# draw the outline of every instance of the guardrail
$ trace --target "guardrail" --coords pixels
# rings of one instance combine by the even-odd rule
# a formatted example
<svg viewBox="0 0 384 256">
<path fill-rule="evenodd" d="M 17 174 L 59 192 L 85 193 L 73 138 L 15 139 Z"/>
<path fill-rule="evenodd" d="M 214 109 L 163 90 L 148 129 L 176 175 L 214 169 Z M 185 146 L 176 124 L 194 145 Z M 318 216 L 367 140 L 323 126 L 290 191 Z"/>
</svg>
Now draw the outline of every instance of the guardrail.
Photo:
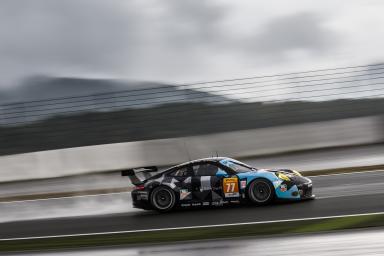
<svg viewBox="0 0 384 256">
<path fill-rule="evenodd" d="M 370 117 L 354 118 L 294 125 L 290 125 L 268 128 L 228 132 L 199 136 L 120 143 L 53 150 L 4 156 L 0 157 L 0 182 L 48 178 L 89 173 L 151 165 L 164 166 L 178 163 L 192 159 L 216 155 L 235 157 L 247 157 L 268 154 L 333 147 L 358 145 L 384 142 L 383 119 L 380 115 Z"/>
</svg>

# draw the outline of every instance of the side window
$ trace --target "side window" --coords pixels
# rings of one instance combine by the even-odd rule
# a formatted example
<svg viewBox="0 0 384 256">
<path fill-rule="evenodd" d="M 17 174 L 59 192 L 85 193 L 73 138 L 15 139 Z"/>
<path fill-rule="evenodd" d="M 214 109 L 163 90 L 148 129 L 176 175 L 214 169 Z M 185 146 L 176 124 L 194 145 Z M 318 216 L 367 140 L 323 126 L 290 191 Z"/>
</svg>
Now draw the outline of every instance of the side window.
<svg viewBox="0 0 384 256">
<path fill-rule="evenodd" d="M 208 163 L 202 163 L 204 164 L 199 164 L 193 165 L 193 170 L 194 176 L 215 176 L 218 171 L 218 166 Z"/>
<path fill-rule="evenodd" d="M 248 172 L 252 171 L 252 168 L 241 164 L 230 161 L 228 161 L 228 167 L 229 167 L 237 173 L 241 173 Z"/>
<path fill-rule="evenodd" d="M 170 173 L 169 175 L 175 177 L 183 177 L 192 176 L 190 170 L 189 172 L 189 168 L 185 167 L 181 167 L 183 168 L 180 168 Z"/>
</svg>

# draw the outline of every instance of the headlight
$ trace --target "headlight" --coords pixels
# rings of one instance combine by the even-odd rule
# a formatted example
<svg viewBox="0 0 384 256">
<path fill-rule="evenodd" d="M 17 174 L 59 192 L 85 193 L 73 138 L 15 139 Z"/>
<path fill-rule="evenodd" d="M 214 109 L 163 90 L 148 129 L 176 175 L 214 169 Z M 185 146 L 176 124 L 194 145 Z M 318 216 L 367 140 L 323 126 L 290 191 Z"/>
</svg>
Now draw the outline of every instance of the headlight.
<svg viewBox="0 0 384 256">
<path fill-rule="evenodd" d="M 286 175 L 282 173 L 279 173 L 277 174 L 278 178 L 279 178 L 286 181 L 290 181 L 290 178 Z"/>
</svg>

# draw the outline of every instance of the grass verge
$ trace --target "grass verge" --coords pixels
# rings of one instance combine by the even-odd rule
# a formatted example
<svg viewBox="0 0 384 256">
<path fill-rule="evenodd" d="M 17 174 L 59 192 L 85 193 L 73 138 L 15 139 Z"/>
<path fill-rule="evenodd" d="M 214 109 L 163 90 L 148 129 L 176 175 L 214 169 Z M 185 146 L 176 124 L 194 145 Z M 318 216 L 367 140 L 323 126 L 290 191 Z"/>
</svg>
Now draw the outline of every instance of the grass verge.
<svg viewBox="0 0 384 256">
<path fill-rule="evenodd" d="M 291 234 L 298 234 L 361 228 L 378 227 L 384 227 L 384 214 L 368 214 L 353 216 L 333 217 L 318 219 L 313 219 L 286 221 L 267 223 L 254 223 L 225 226 L 203 227 L 155 231 L 127 232 L 108 234 L 101 234 L 40 238 L 17 240 L 0 240 L 0 252 L 24 251 L 35 250 L 69 249 L 102 246 L 106 246 L 147 244 L 197 240 L 227 238 L 249 236 L 256 236 Z"/>
</svg>

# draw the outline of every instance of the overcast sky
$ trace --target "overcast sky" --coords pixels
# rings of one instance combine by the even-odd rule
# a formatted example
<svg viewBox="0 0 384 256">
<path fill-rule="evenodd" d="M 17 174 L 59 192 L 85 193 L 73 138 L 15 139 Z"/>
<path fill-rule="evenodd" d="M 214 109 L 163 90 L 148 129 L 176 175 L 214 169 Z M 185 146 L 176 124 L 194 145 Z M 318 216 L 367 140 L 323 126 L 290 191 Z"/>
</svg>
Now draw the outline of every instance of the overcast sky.
<svg viewBox="0 0 384 256">
<path fill-rule="evenodd" d="M 343 1 L 331 0 L 312 1 L 304 0 L 234 1 L 202 0 L 23 0 L 0 0 L 0 86 L 7 87 L 14 85 L 29 76 L 40 75 L 118 78 L 153 81 L 174 82 L 188 82 L 306 70 L 311 69 L 375 63 L 384 61 L 384 1 L 380 0 Z"/>
</svg>

